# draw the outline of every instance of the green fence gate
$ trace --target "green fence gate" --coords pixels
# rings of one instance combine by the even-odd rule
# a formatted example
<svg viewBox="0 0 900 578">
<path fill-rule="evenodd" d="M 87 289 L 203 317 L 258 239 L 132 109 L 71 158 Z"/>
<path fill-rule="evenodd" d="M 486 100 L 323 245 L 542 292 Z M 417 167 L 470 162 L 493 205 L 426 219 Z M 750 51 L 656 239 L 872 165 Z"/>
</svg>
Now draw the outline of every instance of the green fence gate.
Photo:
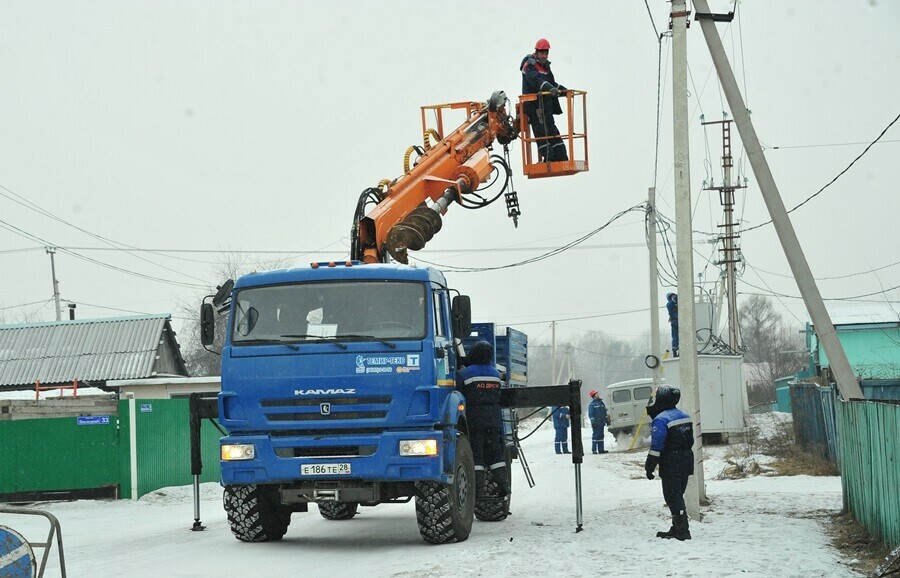
<svg viewBox="0 0 900 578">
<path fill-rule="evenodd" d="M 62 417 L 0 421 L 0 444 L 4 461 L 0 470 L 0 500 L 27 500 L 61 494 L 102 497 L 136 498 L 163 487 L 191 484 L 189 404 L 188 399 L 155 399 L 151 400 L 119 400 L 117 415 L 80 417 Z M 220 479 L 218 430 L 205 420 L 201 428 L 202 482 L 214 482 Z"/>
</svg>

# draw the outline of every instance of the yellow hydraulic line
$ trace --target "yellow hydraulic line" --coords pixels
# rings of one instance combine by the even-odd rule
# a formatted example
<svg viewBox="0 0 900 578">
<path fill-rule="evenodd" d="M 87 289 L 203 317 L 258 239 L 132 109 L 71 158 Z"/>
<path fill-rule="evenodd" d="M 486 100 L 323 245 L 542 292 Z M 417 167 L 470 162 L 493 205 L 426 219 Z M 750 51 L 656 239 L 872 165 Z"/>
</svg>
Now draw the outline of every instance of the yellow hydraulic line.
<svg viewBox="0 0 900 578">
<path fill-rule="evenodd" d="M 403 163 L 404 170 L 404 174 L 408 174 L 410 170 L 410 161 L 411 155 L 415 150 L 415 146 L 409 146 L 406 151 L 404 157 L 404 165 Z"/>
<path fill-rule="evenodd" d="M 428 128 L 423 134 L 424 144 L 424 148 L 427 153 L 431 148 L 431 142 L 429 136 L 433 137 L 436 143 L 442 140 L 437 131 L 432 128 Z"/>
</svg>

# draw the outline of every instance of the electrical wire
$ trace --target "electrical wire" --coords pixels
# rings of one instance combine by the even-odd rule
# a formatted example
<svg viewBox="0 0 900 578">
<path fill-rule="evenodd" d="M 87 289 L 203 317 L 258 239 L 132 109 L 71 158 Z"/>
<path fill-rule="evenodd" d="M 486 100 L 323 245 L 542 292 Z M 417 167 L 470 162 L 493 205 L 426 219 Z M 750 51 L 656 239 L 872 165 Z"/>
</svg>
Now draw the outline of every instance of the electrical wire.
<svg viewBox="0 0 900 578">
<path fill-rule="evenodd" d="M 656 25 L 649 5 L 648 0 L 644 0 L 648 15 L 650 19 L 654 32 L 654 37 L 659 43 L 660 34 Z"/>
<path fill-rule="evenodd" d="M 605 229 L 618 219 L 631 212 L 645 209 L 647 203 L 641 203 L 621 211 L 613 216 L 604 224 L 573 241 L 562 246 L 537 256 L 517 262 L 491 267 L 458 267 L 450 265 L 445 265 L 429 261 L 416 257 L 413 260 L 435 266 L 445 271 L 459 273 L 476 273 L 508 269 L 535 263 L 553 257 L 562 253 L 569 249 L 582 243 Z"/>
<path fill-rule="evenodd" d="M 870 142 L 862 152 L 852 160 L 849 164 L 824 186 L 788 211 L 786 213 L 792 213 L 819 195 L 853 167 L 853 165 L 863 157 L 900 118 L 900 114 L 898 114 L 881 132 L 874 140 Z M 744 233 L 760 228 L 773 222 L 770 220 L 763 223 L 742 230 L 741 232 Z"/>
<path fill-rule="evenodd" d="M 0 196 L 8 199 L 32 211 L 56 221 L 103 242 L 111 246 L 119 246 L 123 251 L 128 252 L 135 247 L 109 239 L 73 224 L 45 209 L 16 193 L 4 185 L 0 184 L 0 189 L 10 194 L 0 192 Z M 161 268 L 185 277 L 200 281 L 204 280 L 145 258 L 141 256 L 132 254 L 136 258 Z M 176 257 L 161 255 L 169 258 L 176 259 Z"/>
<path fill-rule="evenodd" d="M 192 288 L 206 288 L 206 285 L 190 283 L 150 276 L 113 265 L 94 259 L 66 249 L 58 248 L 55 244 L 48 241 L 0 219 L 0 227 L 32 241 L 40 242 L 47 246 L 56 247 L 58 251 L 85 261 L 130 275 L 148 280 Z"/>
<path fill-rule="evenodd" d="M 864 271 L 842 275 L 832 276 L 815 276 L 816 281 L 844 279 L 863 275 L 872 274 L 877 271 L 883 270 L 900 264 L 900 260 L 886 265 Z M 756 271 L 783 278 L 796 279 L 793 275 L 782 274 L 769 271 L 757 267 L 753 267 Z"/>
</svg>

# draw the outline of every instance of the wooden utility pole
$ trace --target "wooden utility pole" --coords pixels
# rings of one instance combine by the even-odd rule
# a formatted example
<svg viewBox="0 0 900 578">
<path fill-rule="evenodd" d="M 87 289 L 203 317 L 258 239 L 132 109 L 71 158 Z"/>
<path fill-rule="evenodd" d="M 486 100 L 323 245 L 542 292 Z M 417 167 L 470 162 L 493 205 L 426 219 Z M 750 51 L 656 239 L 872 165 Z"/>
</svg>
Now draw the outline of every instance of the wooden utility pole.
<svg viewBox="0 0 900 578">
<path fill-rule="evenodd" d="M 685 500 L 689 516 L 696 521 L 700 519 L 700 498 L 705 495 L 705 483 L 702 463 L 703 455 L 698 380 L 698 368 L 694 292 L 694 272 L 693 261 L 691 199 L 689 163 L 687 64 L 687 50 L 686 33 L 689 13 L 686 8 L 685 0 L 672 0 L 671 18 L 673 61 L 674 176 L 675 182 L 676 252 L 678 300 L 679 342 L 679 384 L 681 391 L 681 408 L 693 419 L 695 472 L 689 479 Z"/>
<path fill-rule="evenodd" d="M 710 13 L 707 0 L 694 0 L 697 15 L 722 87 L 767 208 L 809 315 L 812 320 L 816 333 L 826 352 L 837 386 L 845 400 L 863 398 L 860 386 L 854 375 L 818 289 L 763 152 L 715 25 L 716 20 L 724 20 L 729 17 Z"/>
</svg>

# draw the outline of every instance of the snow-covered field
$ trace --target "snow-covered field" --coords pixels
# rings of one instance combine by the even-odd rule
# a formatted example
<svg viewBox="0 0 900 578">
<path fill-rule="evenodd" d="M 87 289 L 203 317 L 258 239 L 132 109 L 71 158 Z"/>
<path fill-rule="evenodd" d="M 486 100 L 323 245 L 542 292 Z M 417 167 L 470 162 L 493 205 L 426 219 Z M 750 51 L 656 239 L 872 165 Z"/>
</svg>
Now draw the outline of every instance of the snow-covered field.
<svg viewBox="0 0 900 578">
<path fill-rule="evenodd" d="M 56 515 L 61 521 L 68 577 L 332 576 L 399 577 L 479 576 L 858 576 L 830 545 L 822 527 L 826 516 L 842 508 L 839 477 L 757 477 L 739 480 L 715 480 L 725 464 L 726 447 L 709 448 L 706 466 L 707 490 L 711 503 L 702 522 L 691 521 L 692 541 L 657 540 L 655 532 L 668 529 L 670 520 L 662 498 L 659 480 L 646 481 L 642 468 L 645 450 L 586 456 L 583 468 L 584 530 L 575 534 L 574 468 L 569 456 L 553 454 L 553 429 L 547 425 L 522 444 L 537 485 L 528 489 L 520 464 L 514 463 L 512 515 L 501 523 L 476 522 L 469 540 L 460 544 L 429 546 L 418 534 L 413 503 L 364 508 L 350 521 L 326 521 L 312 505 L 308 514 L 295 514 L 283 542 L 244 544 L 232 538 L 221 505 L 221 489 L 215 484 L 202 485 L 201 521 L 208 527 L 202 532 L 189 532 L 193 519 L 191 487 L 166 488 L 135 501 L 82 501 L 33 505 Z M 0 524 L 12 527 L 33 541 L 44 540 L 47 527 L 42 521 L 0 514 Z M 59 576 L 58 561 L 53 553 L 46 576 Z M 617 450 L 612 436 L 607 436 L 607 449 Z"/>
</svg>

